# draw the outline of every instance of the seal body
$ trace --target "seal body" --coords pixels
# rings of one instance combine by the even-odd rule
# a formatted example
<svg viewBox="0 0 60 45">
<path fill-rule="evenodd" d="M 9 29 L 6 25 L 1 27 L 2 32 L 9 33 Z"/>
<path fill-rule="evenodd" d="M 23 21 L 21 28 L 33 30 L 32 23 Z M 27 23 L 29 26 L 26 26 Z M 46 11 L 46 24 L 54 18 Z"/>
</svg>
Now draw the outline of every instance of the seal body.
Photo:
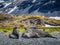
<svg viewBox="0 0 60 45">
<path fill-rule="evenodd" d="M 37 29 L 35 28 L 28 28 L 30 29 L 26 29 L 26 30 L 22 35 L 22 37 L 27 38 L 36 38 L 45 37 L 56 38 L 54 37 L 48 33 Z"/>
<path fill-rule="evenodd" d="M 19 38 L 19 34 L 17 30 L 17 27 L 14 27 L 13 30 L 12 34 L 9 34 L 10 39 L 11 38 L 18 39 Z"/>
</svg>

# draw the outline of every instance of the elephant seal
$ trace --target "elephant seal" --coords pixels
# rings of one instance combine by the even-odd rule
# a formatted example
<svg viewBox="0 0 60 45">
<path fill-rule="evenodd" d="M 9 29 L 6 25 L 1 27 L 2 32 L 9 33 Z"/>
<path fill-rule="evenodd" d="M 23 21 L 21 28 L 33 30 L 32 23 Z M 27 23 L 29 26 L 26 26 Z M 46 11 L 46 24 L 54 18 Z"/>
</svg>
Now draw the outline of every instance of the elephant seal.
<svg viewBox="0 0 60 45">
<path fill-rule="evenodd" d="M 48 33 L 37 29 L 35 28 L 29 28 L 27 29 L 26 29 L 24 33 L 23 32 L 22 37 L 27 38 L 36 38 L 45 37 L 56 38 L 54 37 Z"/>
</svg>

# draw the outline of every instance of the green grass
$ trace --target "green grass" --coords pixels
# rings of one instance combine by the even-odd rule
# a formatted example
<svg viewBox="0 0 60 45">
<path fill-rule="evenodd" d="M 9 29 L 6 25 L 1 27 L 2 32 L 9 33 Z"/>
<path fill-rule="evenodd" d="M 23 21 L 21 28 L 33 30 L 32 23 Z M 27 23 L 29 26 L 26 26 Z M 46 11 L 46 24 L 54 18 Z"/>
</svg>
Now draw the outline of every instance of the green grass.
<svg viewBox="0 0 60 45">
<path fill-rule="evenodd" d="M 13 27 L 0 27 L 0 32 L 9 33 L 11 33 L 13 31 Z M 22 33 L 26 30 L 25 29 L 20 27 L 21 28 L 16 29 L 20 32 Z"/>
<path fill-rule="evenodd" d="M 56 32 L 60 32 L 60 27 L 39 27 L 39 29 L 42 29 L 46 32 L 51 33 Z M 11 33 L 13 29 L 13 27 L 0 27 L 0 32 L 9 33 Z M 17 30 L 21 33 L 22 33 L 26 30 L 24 28 L 20 27 L 19 26 Z"/>
<path fill-rule="evenodd" d="M 0 27 L 0 32 L 8 33 L 12 32 L 12 27 Z"/>
<path fill-rule="evenodd" d="M 43 31 L 50 33 L 56 32 L 60 32 L 60 27 L 38 27 L 38 29 L 43 29 Z"/>
<path fill-rule="evenodd" d="M 60 32 L 60 29 L 45 29 L 45 32 L 51 33 L 56 32 Z"/>
</svg>

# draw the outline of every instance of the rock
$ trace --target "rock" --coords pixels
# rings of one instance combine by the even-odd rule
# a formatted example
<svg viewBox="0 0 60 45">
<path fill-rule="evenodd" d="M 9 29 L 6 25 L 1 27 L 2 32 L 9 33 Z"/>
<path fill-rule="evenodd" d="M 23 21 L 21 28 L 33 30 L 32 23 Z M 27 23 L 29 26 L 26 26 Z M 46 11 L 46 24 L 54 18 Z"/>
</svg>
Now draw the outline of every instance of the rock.
<svg viewBox="0 0 60 45">
<path fill-rule="evenodd" d="M 37 29 L 35 28 L 29 28 L 27 29 L 26 30 L 22 35 L 22 37 L 26 38 L 24 37 L 31 38 L 36 38 L 45 37 L 56 38 L 54 37 L 48 33 Z"/>
<path fill-rule="evenodd" d="M 14 27 L 13 30 L 12 34 L 9 34 L 9 37 L 12 38 L 19 38 L 19 34 L 17 30 L 17 27 Z"/>
</svg>

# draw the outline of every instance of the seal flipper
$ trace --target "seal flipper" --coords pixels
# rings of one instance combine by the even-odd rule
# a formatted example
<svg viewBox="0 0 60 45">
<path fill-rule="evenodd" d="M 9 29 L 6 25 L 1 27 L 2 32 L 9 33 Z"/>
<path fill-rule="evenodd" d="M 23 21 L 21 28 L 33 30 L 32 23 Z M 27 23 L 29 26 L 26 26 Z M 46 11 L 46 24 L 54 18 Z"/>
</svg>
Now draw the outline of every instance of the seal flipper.
<svg viewBox="0 0 60 45">
<path fill-rule="evenodd" d="M 47 37 L 58 39 L 58 38 L 55 37 L 49 34 L 44 36 Z"/>
</svg>

